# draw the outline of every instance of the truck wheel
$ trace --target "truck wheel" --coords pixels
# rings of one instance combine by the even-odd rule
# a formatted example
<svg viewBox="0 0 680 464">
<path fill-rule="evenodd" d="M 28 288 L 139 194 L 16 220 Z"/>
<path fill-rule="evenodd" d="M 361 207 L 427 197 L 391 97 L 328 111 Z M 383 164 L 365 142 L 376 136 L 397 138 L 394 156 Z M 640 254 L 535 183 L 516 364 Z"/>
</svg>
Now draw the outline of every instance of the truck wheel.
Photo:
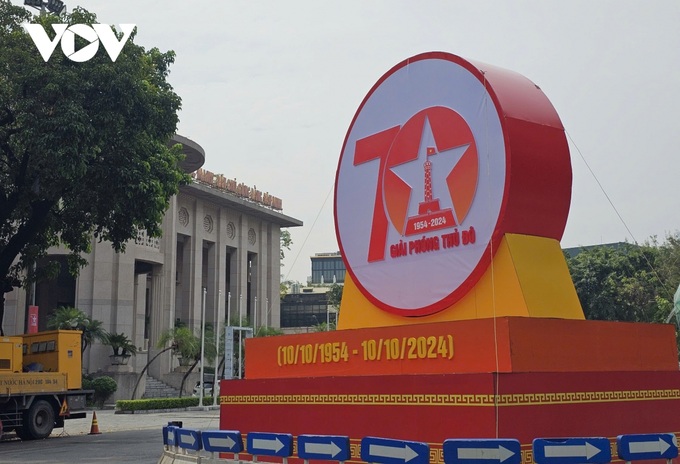
<svg viewBox="0 0 680 464">
<path fill-rule="evenodd" d="M 50 403 L 44 400 L 38 400 L 31 405 L 24 417 L 23 431 L 29 439 L 42 439 L 48 437 L 51 433 L 54 427 L 55 417 L 55 413 Z"/>
</svg>

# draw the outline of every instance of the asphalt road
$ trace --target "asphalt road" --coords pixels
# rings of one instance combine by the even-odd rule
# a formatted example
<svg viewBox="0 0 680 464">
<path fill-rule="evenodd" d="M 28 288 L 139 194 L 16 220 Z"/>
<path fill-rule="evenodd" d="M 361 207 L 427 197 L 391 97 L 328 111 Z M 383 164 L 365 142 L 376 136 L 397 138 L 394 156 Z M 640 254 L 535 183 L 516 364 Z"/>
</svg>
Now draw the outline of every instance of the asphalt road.
<svg viewBox="0 0 680 464">
<path fill-rule="evenodd" d="M 92 428 L 92 414 L 88 413 L 87 419 L 67 421 L 64 435 L 61 429 L 56 429 L 50 437 L 44 440 L 28 441 L 23 442 L 16 439 L 0 441 L 0 464 L 51 464 L 98 463 L 107 462 L 111 464 L 122 463 L 157 464 L 163 450 L 162 439 L 162 427 L 170 421 L 182 421 L 184 427 L 193 428 L 202 430 L 219 429 L 219 410 L 208 411 L 189 411 L 143 414 L 113 414 L 113 411 L 97 411 L 97 424 L 101 434 L 89 435 Z"/>
</svg>

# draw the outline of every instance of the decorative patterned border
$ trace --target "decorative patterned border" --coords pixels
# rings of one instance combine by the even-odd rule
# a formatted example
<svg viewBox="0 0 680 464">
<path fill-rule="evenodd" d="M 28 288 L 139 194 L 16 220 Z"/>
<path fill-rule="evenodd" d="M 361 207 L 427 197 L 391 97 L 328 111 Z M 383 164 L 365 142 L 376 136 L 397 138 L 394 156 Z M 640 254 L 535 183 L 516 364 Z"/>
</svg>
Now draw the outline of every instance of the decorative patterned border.
<svg viewBox="0 0 680 464">
<path fill-rule="evenodd" d="M 228 395 L 220 397 L 220 404 L 227 405 L 259 404 L 264 405 L 379 405 L 404 406 L 433 406 L 454 407 L 458 406 L 479 407 L 501 407 L 570 404 L 599 403 L 668 400 L 680 400 L 680 389 L 661 390 L 599 391 L 536 393 L 530 393 L 499 395 L 481 394 L 317 394 L 247 395 Z"/>
</svg>

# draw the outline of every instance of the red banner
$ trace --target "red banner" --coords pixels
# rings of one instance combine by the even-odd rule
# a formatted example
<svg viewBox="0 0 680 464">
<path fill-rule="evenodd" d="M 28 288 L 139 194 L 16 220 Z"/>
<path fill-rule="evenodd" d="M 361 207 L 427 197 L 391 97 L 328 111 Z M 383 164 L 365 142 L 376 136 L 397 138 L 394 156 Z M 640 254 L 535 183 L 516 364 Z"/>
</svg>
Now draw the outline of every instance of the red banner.
<svg viewBox="0 0 680 464">
<path fill-rule="evenodd" d="M 39 308 L 38 306 L 30 305 L 28 313 L 28 333 L 30 334 L 38 332 Z"/>
</svg>

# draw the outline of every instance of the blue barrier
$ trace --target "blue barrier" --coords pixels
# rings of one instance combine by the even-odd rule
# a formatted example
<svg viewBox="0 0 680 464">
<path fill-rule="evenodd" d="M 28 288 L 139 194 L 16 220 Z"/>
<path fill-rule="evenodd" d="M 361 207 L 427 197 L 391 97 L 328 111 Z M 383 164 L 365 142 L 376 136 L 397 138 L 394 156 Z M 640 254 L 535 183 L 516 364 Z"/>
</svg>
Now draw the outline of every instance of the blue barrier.
<svg viewBox="0 0 680 464">
<path fill-rule="evenodd" d="M 674 434 L 668 433 L 664 434 L 641 434 L 621 435 L 617 437 L 617 453 L 620 458 L 625 461 L 644 460 L 667 459 L 672 459 L 678 456 L 678 447 L 677 440 Z"/>
<path fill-rule="evenodd" d="M 373 437 L 366 437 L 361 440 L 361 457 L 365 462 L 384 464 L 429 464 L 429 447 L 426 443 Z"/>
<path fill-rule="evenodd" d="M 533 453 L 534 461 L 538 464 L 602 464 L 609 463 L 611 459 L 610 441 L 606 438 L 598 437 L 586 437 L 588 438 L 542 439 L 535 439 L 533 442 Z"/>
<path fill-rule="evenodd" d="M 202 449 L 201 436 L 201 432 L 196 430 L 180 428 L 177 428 L 175 432 L 176 432 L 177 444 L 180 448 L 189 450 L 198 451 Z"/>
<path fill-rule="evenodd" d="M 239 431 L 216 430 L 211 430 L 207 431 L 202 431 L 201 436 L 203 445 L 203 449 L 209 452 L 215 452 L 232 453 L 237 454 L 243 452 L 243 442 L 241 434 Z"/>
<path fill-rule="evenodd" d="M 578 438 L 537 438 L 532 442 L 533 459 L 536 464 L 606 464 L 611 462 L 612 457 L 609 439 L 601 437 L 582 437 Z M 521 464 L 521 445 L 517 439 L 446 439 L 442 446 L 445 464 Z M 162 428 L 164 446 L 196 451 L 204 450 L 213 453 L 230 453 L 237 455 L 244 451 L 241 431 L 217 430 L 197 431 L 170 424 Z M 365 437 L 361 439 L 360 456 L 363 461 L 378 464 L 428 464 L 430 456 L 429 444 L 420 442 L 374 437 Z M 648 461 L 662 459 L 670 460 L 678 457 L 679 453 L 677 438 L 673 433 L 621 434 L 616 439 L 619 458 L 627 462 L 642 460 Z M 344 462 L 351 459 L 350 440 L 348 436 L 303 434 L 297 437 L 297 457 L 304 460 L 320 460 Z M 247 452 L 254 456 L 270 456 L 283 458 L 284 463 L 293 453 L 293 438 L 292 434 L 251 432 L 247 436 Z"/>
<path fill-rule="evenodd" d="M 444 462 L 447 464 L 520 464 L 521 460 L 521 446 L 518 440 L 510 439 L 446 439 L 443 444 Z"/>
<path fill-rule="evenodd" d="M 292 444 L 293 440 L 291 434 L 272 433 L 250 432 L 247 436 L 247 449 L 249 454 L 256 456 L 260 455 L 267 456 L 288 457 L 292 455 Z"/>
<path fill-rule="evenodd" d="M 176 432 L 177 428 L 176 426 L 169 426 L 171 425 L 162 427 L 163 435 L 163 444 L 167 447 L 172 447 L 177 446 Z"/>
<path fill-rule="evenodd" d="M 314 459 L 323 460 L 346 461 L 350 459 L 350 454 L 349 437 L 345 436 L 321 435 L 301 435 L 297 437 L 298 451 L 298 457 L 307 460 Z"/>
</svg>

